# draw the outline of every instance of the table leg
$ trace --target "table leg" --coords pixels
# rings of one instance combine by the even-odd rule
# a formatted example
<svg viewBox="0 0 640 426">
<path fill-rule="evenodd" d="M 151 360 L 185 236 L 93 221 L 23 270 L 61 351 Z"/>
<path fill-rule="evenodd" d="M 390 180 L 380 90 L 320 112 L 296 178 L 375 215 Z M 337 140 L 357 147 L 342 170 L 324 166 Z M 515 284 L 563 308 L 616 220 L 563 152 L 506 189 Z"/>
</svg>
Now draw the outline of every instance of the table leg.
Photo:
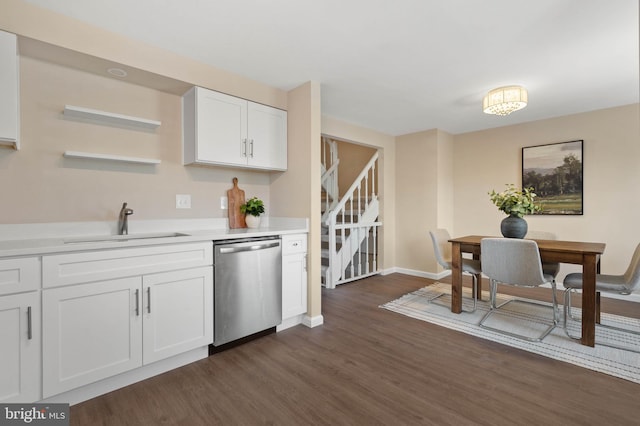
<svg viewBox="0 0 640 426">
<path fill-rule="evenodd" d="M 581 343 L 591 347 L 595 346 L 596 301 L 596 286 L 597 256 L 594 254 L 585 254 L 583 257 L 583 280 L 582 303 L 582 336 Z"/>
<path fill-rule="evenodd" d="M 451 310 L 454 313 L 462 313 L 462 255 L 460 243 L 453 242 L 452 245 L 452 287 Z"/>
</svg>

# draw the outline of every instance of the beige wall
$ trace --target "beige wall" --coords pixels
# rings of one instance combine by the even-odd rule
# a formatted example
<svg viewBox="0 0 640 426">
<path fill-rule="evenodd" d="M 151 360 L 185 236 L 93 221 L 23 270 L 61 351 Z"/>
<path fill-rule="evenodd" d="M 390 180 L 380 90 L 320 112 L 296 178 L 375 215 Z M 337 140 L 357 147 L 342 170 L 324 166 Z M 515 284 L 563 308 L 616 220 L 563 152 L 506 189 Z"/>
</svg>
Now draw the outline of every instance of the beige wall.
<svg viewBox="0 0 640 426">
<path fill-rule="evenodd" d="M 377 149 L 362 145 L 347 142 L 337 141 L 340 162 L 339 167 L 338 183 L 340 192 L 340 197 L 342 197 L 354 182 L 374 154 L 376 153 Z"/>
<path fill-rule="evenodd" d="M 396 211 L 397 267 L 415 271 L 436 271 L 436 266 L 431 241 L 428 235 L 428 230 L 438 227 L 438 130 L 431 130 L 396 137 Z"/>
<path fill-rule="evenodd" d="M 231 180 L 236 175 L 247 196 L 257 196 L 265 200 L 268 215 L 270 211 L 269 173 L 206 167 L 182 166 L 181 97 L 117 80 L 24 57 L 20 61 L 21 151 L 0 150 L 0 177 L 5 184 L 0 187 L 0 194 L 8 207 L 0 210 L 0 223 L 116 220 L 121 204 L 126 201 L 135 212 L 132 219 L 203 218 L 227 217 L 227 210 L 220 210 L 220 198 L 232 187 Z M 146 131 L 70 119 L 61 114 L 66 104 L 158 120 L 163 124 L 155 131 Z M 62 158 L 66 150 L 73 151 L 159 159 L 161 164 L 154 166 Z M 175 209 L 175 194 L 191 194 L 192 209 Z"/>
<path fill-rule="evenodd" d="M 437 135 L 437 228 L 442 228 L 447 229 L 451 233 L 455 232 L 454 223 L 454 176 L 453 172 L 454 168 L 454 136 L 445 132 L 438 130 Z"/>
<path fill-rule="evenodd" d="M 191 59 L 81 22 L 20 0 L 1 0 L 0 5 L 0 29 L 25 37 L 83 54 L 79 56 L 75 56 L 61 49 L 55 54 L 65 56 L 66 60 L 75 61 L 77 66 L 93 68 L 95 64 L 91 61 L 101 64 L 103 60 L 110 61 L 114 65 L 122 65 L 141 81 L 147 81 L 153 85 L 156 76 L 162 76 L 177 81 L 208 88 L 282 109 L 287 109 L 287 92 L 199 62 Z M 48 55 L 47 51 L 41 52 L 37 50 L 49 50 L 52 46 L 42 46 L 42 49 L 30 49 L 32 53 Z"/>
<path fill-rule="evenodd" d="M 473 234 L 500 235 L 499 225 L 504 216 L 489 200 L 487 192 L 493 189 L 502 190 L 506 183 L 521 184 L 521 147 L 583 139 L 584 143 L 584 216 L 526 216 L 530 230 L 552 230 L 560 239 L 603 242 L 607 245 L 602 261 L 603 273 L 623 273 L 635 247 L 640 241 L 640 222 L 637 218 L 640 207 L 639 187 L 640 183 L 640 113 L 638 104 L 625 106 L 459 135 L 454 137 L 454 227 L 456 235 Z M 559 279 L 575 267 L 563 265 Z"/>
<path fill-rule="evenodd" d="M 308 316 L 315 317 L 321 315 L 321 272 L 320 231 L 320 126 L 320 85 L 316 82 L 309 82 L 289 92 L 288 101 L 289 106 L 288 117 L 288 172 L 272 175 L 271 191 L 272 215 L 280 217 L 309 217 L 308 262 Z"/>
<path fill-rule="evenodd" d="M 336 119 L 328 116 L 322 116 L 322 134 L 342 140 L 375 148 L 379 150 L 379 176 L 380 219 L 383 223 L 379 236 L 381 242 L 379 256 L 380 268 L 389 270 L 395 266 L 396 262 L 395 246 L 396 242 L 395 227 L 395 212 L 396 208 L 395 181 L 396 166 L 395 153 L 395 138 L 391 136 Z"/>
</svg>

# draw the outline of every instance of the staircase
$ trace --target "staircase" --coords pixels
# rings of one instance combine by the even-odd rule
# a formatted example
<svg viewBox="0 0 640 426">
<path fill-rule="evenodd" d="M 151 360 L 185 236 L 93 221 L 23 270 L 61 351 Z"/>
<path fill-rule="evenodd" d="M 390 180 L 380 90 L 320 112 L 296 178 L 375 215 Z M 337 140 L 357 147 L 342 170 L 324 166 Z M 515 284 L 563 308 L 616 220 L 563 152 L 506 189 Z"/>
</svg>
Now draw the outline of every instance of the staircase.
<svg viewBox="0 0 640 426">
<path fill-rule="evenodd" d="M 322 229 L 322 283 L 327 288 L 334 288 L 338 285 L 379 273 L 377 260 L 378 228 L 383 224 L 378 221 L 379 211 L 379 202 L 376 190 L 376 175 L 378 163 L 378 153 L 374 154 L 344 196 L 340 200 L 338 184 L 338 163 L 337 143 L 327 138 L 322 139 L 322 176 L 323 200 Z"/>
</svg>

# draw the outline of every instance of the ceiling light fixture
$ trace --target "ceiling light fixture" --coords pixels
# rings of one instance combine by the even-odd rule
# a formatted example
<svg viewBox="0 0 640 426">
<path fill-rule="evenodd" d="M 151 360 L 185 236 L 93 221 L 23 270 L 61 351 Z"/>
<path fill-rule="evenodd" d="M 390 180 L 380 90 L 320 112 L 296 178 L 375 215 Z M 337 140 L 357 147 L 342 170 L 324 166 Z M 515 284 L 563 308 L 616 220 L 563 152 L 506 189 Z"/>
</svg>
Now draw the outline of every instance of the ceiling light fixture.
<svg viewBox="0 0 640 426">
<path fill-rule="evenodd" d="M 111 68 L 107 69 L 107 72 L 115 76 L 120 77 L 125 77 L 127 76 L 127 72 L 124 70 L 120 68 Z"/>
<path fill-rule="evenodd" d="M 526 107 L 528 100 L 528 94 L 526 88 L 519 86 L 506 86 L 490 90 L 483 100 L 483 109 L 484 113 L 505 116 L 513 112 Z"/>
</svg>

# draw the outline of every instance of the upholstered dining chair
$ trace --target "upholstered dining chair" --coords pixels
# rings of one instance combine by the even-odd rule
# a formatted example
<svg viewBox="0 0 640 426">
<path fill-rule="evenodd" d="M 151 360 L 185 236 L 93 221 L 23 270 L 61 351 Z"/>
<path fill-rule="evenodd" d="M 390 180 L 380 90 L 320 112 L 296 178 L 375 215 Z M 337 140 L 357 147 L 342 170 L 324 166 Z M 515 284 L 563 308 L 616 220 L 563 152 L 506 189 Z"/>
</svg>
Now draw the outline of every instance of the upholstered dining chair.
<svg viewBox="0 0 640 426">
<path fill-rule="evenodd" d="M 556 285 L 554 277 L 543 273 L 538 247 L 535 241 L 523 239 L 503 238 L 483 238 L 481 242 L 481 250 L 483 273 L 490 278 L 490 309 L 484 316 L 479 324 L 481 327 L 514 337 L 530 341 L 540 341 L 554 329 L 558 321 L 558 314 L 556 294 Z M 548 283 L 552 285 L 553 315 L 552 322 L 542 333 L 539 337 L 531 337 L 490 326 L 486 325 L 488 318 L 507 304 L 513 302 L 526 303 L 546 306 L 544 303 L 514 298 L 497 305 L 496 301 L 498 284 L 528 287 L 537 287 Z"/>
<path fill-rule="evenodd" d="M 449 232 L 445 229 L 438 229 L 429 232 L 433 243 L 434 251 L 437 261 L 445 270 L 452 270 L 452 253 L 450 240 L 451 238 Z M 481 263 L 479 260 L 464 258 L 462 260 L 462 272 L 472 275 L 472 286 L 473 310 L 465 310 L 465 312 L 475 312 L 477 304 L 477 299 L 481 298 L 481 288 L 477 288 L 480 281 L 480 276 L 482 272 L 481 267 Z"/>
<path fill-rule="evenodd" d="M 557 238 L 556 234 L 551 232 L 545 231 L 529 230 L 525 237 L 526 239 L 549 240 L 556 240 Z M 542 261 L 542 266 L 544 274 L 551 275 L 556 278 L 559 272 L 560 268 L 560 264 L 555 262 L 546 262 Z"/>
<path fill-rule="evenodd" d="M 630 262 L 624 274 L 618 275 L 596 274 L 596 291 L 599 297 L 600 292 L 616 293 L 622 295 L 629 295 L 634 292 L 640 290 L 640 245 L 639 243 L 633 254 Z M 568 337 L 575 339 L 581 339 L 570 335 L 568 328 L 568 319 L 575 321 L 580 321 L 571 315 L 571 294 L 577 290 L 581 290 L 583 285 L 583 273 L 570 273 L 564 278 L 563 285 L 565 287 L 564 298 L 564 330 Z M 619 330 L 633 334 L 640 335 L 640 330 L 631 330 L 603 324 L 597 324 L 597 326 Z M 613 344 L 603 341 L 602 345 L 608 346 L 640 352 L 640 348 L 634 349 Z M 600 306 L 598 302 L 597 306 L 599 318 Z"/>
</svg>

